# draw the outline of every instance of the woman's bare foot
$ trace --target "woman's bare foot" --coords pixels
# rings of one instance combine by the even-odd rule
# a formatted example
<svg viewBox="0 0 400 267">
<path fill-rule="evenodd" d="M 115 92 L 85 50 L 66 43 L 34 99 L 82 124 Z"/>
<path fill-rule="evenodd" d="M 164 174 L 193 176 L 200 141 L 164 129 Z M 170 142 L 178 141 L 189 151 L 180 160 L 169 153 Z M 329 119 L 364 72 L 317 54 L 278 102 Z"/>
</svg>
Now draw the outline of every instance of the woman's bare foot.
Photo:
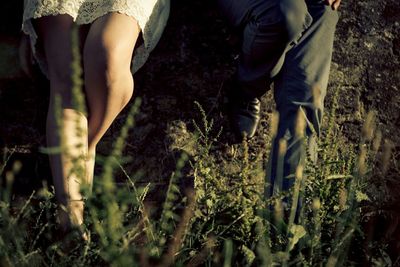
<svg viewBox="0 0 400 267">
<path fill-rule="evenodd" d="M 89 241 L 89 237 L 87 233 L 84 228 L 83 222 L 84 200 L 76 200 L 74 201 L 70 201 L 67 206 L 61 206 L 58 211 L 58 216 L 60 229 L 59 234 L 59 239 L 61 243 L 60 247 L 63 253 L 68 253 L 76 248 L 82 244 Z"/>
</svg>

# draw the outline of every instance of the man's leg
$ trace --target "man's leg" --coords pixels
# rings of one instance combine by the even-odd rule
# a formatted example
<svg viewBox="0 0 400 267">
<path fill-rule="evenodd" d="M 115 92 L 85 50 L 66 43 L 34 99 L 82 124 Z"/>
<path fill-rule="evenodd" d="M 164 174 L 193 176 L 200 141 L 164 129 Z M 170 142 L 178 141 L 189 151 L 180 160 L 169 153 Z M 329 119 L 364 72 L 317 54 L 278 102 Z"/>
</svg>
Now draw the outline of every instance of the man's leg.
<svg viewBox="0 0 400 267">
<path fill-rule="evenodd" d="M 234 77 L 228 93 L 228 98 L 229 118 L 231 123 L 232 129 L 240 139 L 244 136 L 251 137 L 253 136 L 260 118 L 260 103 L 259 98 L 268 90 L 269 84 L 269 74 L 271 70 L 275 65 L 283 51 L 286 37 L 284 33 L 283 20 L 279 6 L 279 1 L 275 0 L 245 0 L 241 1 L 231 0 L 218 0 L 220 9 L 228 21 L 241 36 L 242 40 L 240 57 L 237 71 Z"/>
<path fill-rule="evenodd" d="M 309 26 L 310 20 L 304 1 L 299 2 L 291 0 L 245 0 L 241 1 L 229 0 L 219 0 L 220 9 L 227 18 L 231 25 L 235 27 L 242 35 L 242 41 L 241 52 L 237 72 L 231 89 L 229 93 L 229 112 L 230 118 L 234 132 L 240 137 L 246 136 L 251 138 L 254 134 L 260 117 L 260 103 L 259 99 L 269 88 L 271 80 L 280 70 L 284 61 L 284 54 L 287 49 L 294 40 L 299 37 L 302 31 Z M 290 23 L 291 27 L 287 27 Z"/>
<path fill-rule="evenodd" d="M 312 16 L 312 23 L 290 50 L 286 54 L 285 61 L 283 66 L 275 81 L 275 100 L 280 117 L 278 130 L 271 153 L 270 171 L 267 175 L 268 182 L 284 191 L 289 189 L 292 185 L 295 179 L 284 179 L 280 185 L 275 179 L 281 170 L 284 178 L 294 173 L 302 158 L 302 143 L 301 138 L 296 137 L 296 122 L 300 107 L 306 124 L 306 134 L 309 138 L 308 148 L 312 157 L 316 160 L 316 138 L 319 134 L 324 99 L 328 82 L 335 28 L 338 19 L 338 15 L 336 11 L 332 11 L 330 7 L 324 5 L 323 1 L 310 0 L 306 1 L 309 14 Z M 279 146 L 280 140 L 285 140 L 287 149 L 284 156 L 283 163 L 283 170 L 278 168 L 279 162 Z M 271 195 L 273 191 L 272 185 L 266 193 Z"/>
</svg>

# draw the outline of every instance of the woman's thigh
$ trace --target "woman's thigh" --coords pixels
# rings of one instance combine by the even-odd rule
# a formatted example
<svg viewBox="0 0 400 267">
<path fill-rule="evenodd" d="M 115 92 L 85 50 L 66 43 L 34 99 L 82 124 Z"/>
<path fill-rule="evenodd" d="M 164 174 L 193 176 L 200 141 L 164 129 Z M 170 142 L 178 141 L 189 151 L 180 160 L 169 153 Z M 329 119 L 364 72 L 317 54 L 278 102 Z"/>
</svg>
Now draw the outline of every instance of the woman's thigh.
<svg viewBox="0 0 400 267">
<path fill-rule="evenodd" d="M 93 70 L 100 68 L 105 68 L 106 71 L 112 71 L 115 69 L 130 69 L 134 47 L 140 31 L 137 21 L 133 18 L 123 14 L 113 12 L 96 19 L 91 26 L 84 47 L 84 65 L 85 73 L 90 75 Z"/>
<path fill-rule="evenodd" d="M 74 25 L 72 17 L 68 15 L 57 15 L 55 16 L 46 16 L 34 20 L 34 24 L 38 34 L 39 40 L 38 45 L 39 45 L 38 49 L 43 49 L 49 69 L 49 77 L 51 81 L 67 83 L 71 77 L 71 71 L 69 67 L 72 60 L 72 45 L 71 38 Z M 85 40 L 89 29 L 88 25 L 83 25 L 78 28 L 80 50 L 82 51 Z"/>
</svg>

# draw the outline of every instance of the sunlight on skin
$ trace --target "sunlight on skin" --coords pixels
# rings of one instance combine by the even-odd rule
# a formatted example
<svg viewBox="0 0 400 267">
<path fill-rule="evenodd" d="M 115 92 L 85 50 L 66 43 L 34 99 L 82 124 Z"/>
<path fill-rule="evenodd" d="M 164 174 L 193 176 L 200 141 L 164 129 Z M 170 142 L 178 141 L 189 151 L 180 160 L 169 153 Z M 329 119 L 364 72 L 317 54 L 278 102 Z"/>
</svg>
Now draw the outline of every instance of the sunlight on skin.
<svg viewBox="0 0 400 267">
<path fill-rule="evenodd" d="M 341 0 L 325 0 L 326 4 L 327 5 L 331 6 L 333 10 L 337 10 L 338 9 L 341 2 Z"/>
<path fill-rule="evenodd" d="M 63 153 L 61 154 L 50 155 L 50 162 L 51 164 L 56 195 L 58 202 L 63 206 L 59 211 L 61 224 L 63 228 L 67 228 L 69 225 L 67 214 L 71 213 L 71 221 L 72 225 L 79 225 L 83 223 L 83 219 L 81 214 L 83 214 L 83 205 L 82 201 L 78 201 L 71 202 L 71 200 L 81 200 L 82 196 L 80 192 L 80 187 L 82 182 L 79 176 L 79 170 L 73 170 L 78 167 L 83 171 L 86 169 L 84 159 L 87 153 L 87 139 L 85 135 L 77 133 L 77 127 L 81 128 L 83 132 L 87 132 L 87 120 L 84 115 L 72 109 L 62 109 L 62 126 L 60 132 L 53 113 L 54 107 L 51 102 L 49 110 L 49 114 L 47 122 L 47 141 L 48 145 L 53 147 L 62 145 Z M 78 158 L 78 161 L 73 160 Z M 58 136 L 60 133 L 61 137 Z"/>
<path fill-rule="evenodd" d="M 47 122 L 47 133 L 48 147 L 64 147 L 63 152 L 57 155 L 51 155 L 50 159 L 57 199 L 60 205 L 60 223 L 63 230 L 68 231 L 71 226 L 79 226 L 84 222 L 83 215 L 84 206 L 83 197 L 81 193 L 82 183 L 86 183 L 90 187 L 93 180 L 95 154 L 96 146 L 115 118 L 128 103 L 133 93 L 133 79 L 130 68 L 133 51 L 140 29 L 137 23 L 133 18 L 117 13 L 110 13 L 94 21 L 84 36 L 80 36 L 84 45 L 83 52 L 85 88 L 89 113 L 88 119 L 74 108 L 72 104 L 70 73 L 64 66 L 70 64 L 72 56 L 67 51 L 71 51 L 71 43 L 70 36 L 73 24 L 71 16 L 63 15 L 40 18 L 37 24 L 42 37 L 49 67 L 51 97 Z M 57 95 L 61 96 L 61 122 L 62 126 L 60 139 L 56 113 L 55 99 Z M 79 176 L 78 171 L 73 169 L 79 167 L 85 173 L 84 182 Z M 60 32 L 64 33 L 60 38 Z M 80 134 L 77 128 L 81 129 Z"/>
</svg>

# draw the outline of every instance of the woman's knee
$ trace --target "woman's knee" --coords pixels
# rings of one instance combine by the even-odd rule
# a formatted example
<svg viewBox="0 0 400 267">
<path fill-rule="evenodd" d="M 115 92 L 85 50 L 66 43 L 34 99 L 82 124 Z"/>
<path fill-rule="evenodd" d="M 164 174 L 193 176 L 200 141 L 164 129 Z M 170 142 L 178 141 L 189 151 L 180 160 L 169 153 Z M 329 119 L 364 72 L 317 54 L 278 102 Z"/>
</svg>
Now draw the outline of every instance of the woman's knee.
<svg viewBox="0 0 400 267">
<path fill-rule="evenodd" d="M 63 105 L 67 106 L 71 104 L 72 78 L 71 63 L 72 59 L 71 46 L 71 35 L 73 24 L 73 19 L 68 15 L 59 15 L 55 16 L 47 16 L 35 19 L 34 24 L 37 31 L 39 40 L 38 42 L 39 46 L 38 49 L 43 50 L 46 60 L 48 71 L 48 77 L 50 81 L 50 88 L 52 96 L 56 96 L 57 95 L 61 97 Z"/>
<path fill-rule="evenodd" d="M 119 48 L 118 44 L 110 45 L 104 44 L 103 41 L 95 44 L 85 47 L 84 52 L 84 61 L 85 75 L 88 76 L 86 80 L 92 80 L 91 77 L 95 79 L 103 81 L 107 90 L 116 91 L 120 94 L 132 94 L 133 88 L 133 79 L 130 67 L 131 58 L 127 59 L 125 51 Z"/>
<path fill-rule="evenodd" d="M 68 56 L 69 55 L 65 55 L 55 59 L 48 61 L 48 77 L 50 81 L 50 93 L 52 97 L 60 97 L 62 105 L 66 107 L 72 107 L 72 89 L 73 85 L 72 78 L 72 72 L 70 67 L 71 61 Z"/>
</svg>

